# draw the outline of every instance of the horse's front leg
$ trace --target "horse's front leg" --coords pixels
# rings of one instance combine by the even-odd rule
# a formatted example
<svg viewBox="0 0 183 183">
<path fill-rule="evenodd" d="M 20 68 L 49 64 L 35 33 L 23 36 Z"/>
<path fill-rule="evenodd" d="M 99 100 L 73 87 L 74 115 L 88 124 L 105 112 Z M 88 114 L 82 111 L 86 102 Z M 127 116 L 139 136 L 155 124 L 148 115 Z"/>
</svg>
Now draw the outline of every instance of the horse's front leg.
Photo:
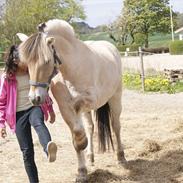
<svg viewBox="0 0 183 183">
<path fill-rule="evenodd" d="M 87 169 L 85 163 L 85 158 L 84 151 L 75 151 L 77 152 L 78 164 L 78 174 L 76 179 L 76 183 L 86 183 L 88 182 L 87 177 Z"/>
<path fill-rule="evenodd" d="M 60 111 L 65 122 L 66 122 L 70 129 L 72 134 L 73 140 L 73 144 L 75 148 L 77 151 L 86 149 L 87 143 L 88 143 L 85 131 L 81 118 L 80 114 L 76 113 L 76 112 L 73 105 L 72 97 L 67 87 L 64 83 L 61 82 L 61 77 L 59 74 L 53 78 L 51 85 L 51 90 L 54 97 L 58 105 Z"/>
<path fill-rule="evenodd" d="M 79 114 L 75 113 L 75 111 L 72 105 L 72 99 L 68 90 L 66 86 L 59 80 L 59 76 L 57 76 L 52 80 L 51 90 L 56 101 L 58 105 L 63 118 L 68 125 L 71 131 L 73 139 L 73 144 L 77 154 L 78 162 L 78 175 L 76 179 L 76 182 L 81 183 L 86 183 L 87 181 L 87 169 L 85 163 L 85 159 L 83 150 L 86 148 L 88 142 L 87 139 L 85 131 L 83 126 L 82 121 Z"/>
<path fill-rule="evenodd" d="M 82 118 L 83 116 L 83 120 L 85 127 L 88 140 L 87 154 L 87 158 L 91 166 L 92 164 L 93 166 L 94 161 L 94 157 L 93 144 L 93 138 L 94 128 L 94 124 L 92 119 L 92 115 L 91 112 L 85 112 L 87 113 L 83 113 Z"/>
</svg>

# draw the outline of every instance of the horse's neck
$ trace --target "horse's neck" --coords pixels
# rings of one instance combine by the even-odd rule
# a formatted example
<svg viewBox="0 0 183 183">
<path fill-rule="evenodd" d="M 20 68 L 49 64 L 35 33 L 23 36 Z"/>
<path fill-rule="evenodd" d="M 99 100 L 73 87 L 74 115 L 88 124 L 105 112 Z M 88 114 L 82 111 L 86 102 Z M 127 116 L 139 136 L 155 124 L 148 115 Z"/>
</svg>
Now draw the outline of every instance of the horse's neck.
<svg viewBox="0 0 183 183">
<path fill-rule="evenodd" d="M 65 79 L 71 81 L 77 79 L 74 76 L 76 72 L 79 65 L 81 66 L 82 59 L 80 59 L 80 63 L 78 63 L 78 44 L 82 44 L 81 42 L 76 39 L 75 40 L 75 41 L 71 43 L 65 39 L 63 38 L 58 38 L 56 43 L 56 47 L 60 57 L 63 63 L 62 64 L 60 67 L 60 70 L 62 74 Z"/>
</svg>

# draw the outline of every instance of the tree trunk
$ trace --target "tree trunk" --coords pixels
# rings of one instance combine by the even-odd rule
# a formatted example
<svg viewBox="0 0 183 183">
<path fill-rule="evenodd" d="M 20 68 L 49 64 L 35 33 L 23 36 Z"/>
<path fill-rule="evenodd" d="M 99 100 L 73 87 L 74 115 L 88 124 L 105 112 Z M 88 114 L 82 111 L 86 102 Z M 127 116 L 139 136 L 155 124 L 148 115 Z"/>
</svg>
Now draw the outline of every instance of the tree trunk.
<svg viewBox="0 0 183 183">
<path fill-rule="evenodd" d="M 147 31 L 145 34 L 145 48 L 148 48 L 149 46 L 149 39 L 148 41 L 149 37 Z"/>
<path fill-rule="evenodd" d="M 111 39 L 115 42 L 117 42 L 116 38 L 112 35 L 112 33 L 109 34 L 109 35 Z"/>
<path fill-rule="evenodd" d="M 130 35 L 132 39 L 131 45 L 132 44 L 136 41 L 135 40 L 134 35 L 131 31 L 130 34 Z"/>
</svg>

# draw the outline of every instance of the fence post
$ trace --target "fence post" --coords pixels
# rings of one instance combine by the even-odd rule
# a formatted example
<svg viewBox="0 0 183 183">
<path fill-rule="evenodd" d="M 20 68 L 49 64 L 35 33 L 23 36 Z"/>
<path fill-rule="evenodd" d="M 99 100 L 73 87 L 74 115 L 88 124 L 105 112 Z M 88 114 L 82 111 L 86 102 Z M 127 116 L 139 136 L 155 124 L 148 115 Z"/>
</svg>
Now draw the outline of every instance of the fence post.
<svg viewBox="0 0 183 183">
<path fill-rule="evenodd" d="M 141 70 L 141 74 L 142 88 L 143 93 L 145 90 L 145 78 L 144 69 L 143 56 L 142 48 L 140 46 L 139 48 L 139 54 L 140 60 Z"/>
</svg>

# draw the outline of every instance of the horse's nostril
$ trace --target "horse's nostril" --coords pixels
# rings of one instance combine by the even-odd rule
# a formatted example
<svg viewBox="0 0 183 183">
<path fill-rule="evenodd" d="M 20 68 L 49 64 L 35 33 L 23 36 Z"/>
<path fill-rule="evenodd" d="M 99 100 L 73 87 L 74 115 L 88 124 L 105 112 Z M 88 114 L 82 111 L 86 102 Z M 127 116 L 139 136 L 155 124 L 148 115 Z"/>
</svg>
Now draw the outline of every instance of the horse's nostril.
<svg viewBox="0 0 183 183">
<path fill-rule="evenodd" d="M 37 96 L 36 99 L 37 102 L 40 102 L 41 101 L 41 97 L 39 96 Z"/>
</svg>

